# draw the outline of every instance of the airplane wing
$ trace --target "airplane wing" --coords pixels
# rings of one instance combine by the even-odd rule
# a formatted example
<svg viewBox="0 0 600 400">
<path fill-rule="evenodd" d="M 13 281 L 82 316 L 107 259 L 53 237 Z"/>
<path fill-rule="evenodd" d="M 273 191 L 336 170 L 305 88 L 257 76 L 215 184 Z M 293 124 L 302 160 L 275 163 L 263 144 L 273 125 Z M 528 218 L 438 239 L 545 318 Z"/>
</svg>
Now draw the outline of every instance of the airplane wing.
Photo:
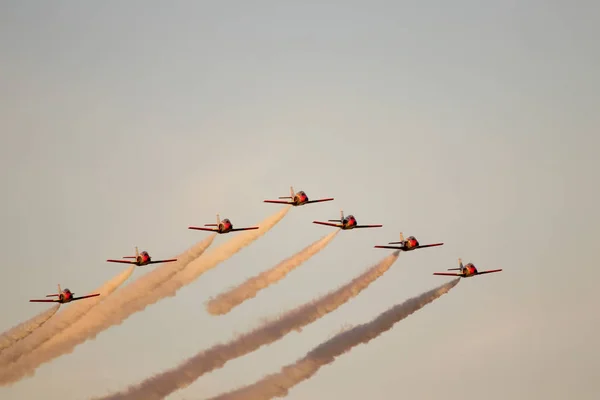
<svg viewBox="0 0 600 400">
<path fill-rule="evenodd" d="M 238 231 L 242 231 L 251 230 L 259 229 L 259 227 L 248 227 L 246 228 L 239 228 L 231 229 L 230 232 Z"/>
<path fill-rule="evenodd" d="M 96 297 L 100 295 L 98 292 L 98 294 L 94 294 L 83 296 L 78 297 L 74 297 L 70 300 L 72 301 L 84 299 L 94 297 Z"/>
<path fill-rule="evenodd" d="M 147 264 L 154 264 L 161 263 L 174 262 L 178 260 L 176 259 L 169 259 L 167 260 L 161 260 L 151 261 Z"/>
<path fill-rule="evenodd" d="M 39 300 L 35 299 L 33 300 L 29 300 L 29 302 L 41 302 L 48 303 L 59 302 L 59 300 Z"/>
<path fill-rule="evenodd" d="M 313 223 L 322 225 L 336 227 L 341 228 L 343 226 L 342 224 L 338 224 L 326 222 L 317 221 L 313 221 Z"/>
<path fill-rule="evenodd" d="M 383 225 L 379 224 L 377 225 L 359 225 L 353 227 L 355 228 L 370 228 L 383 227 Z"/>
<path fill-rule="evenodd" d="M 305 203 L 306 204 L 322 202 L 331 201 L 335 199 L 333 198 L 326 198 L 324 199 L 310 200 Z"/>
<path fill-rule="evenodd" d="M 422 248 L 434 247 L 443 245 L 445 243 L 438 243 L 434 244 L 420 245 L 417 248 L 417 249 Z"/>
<path fill-rule="evenodd" d="M 137 262 L 133 261 L 123 260 L 118 260 L 108 259 L 107 262 L 121 263 L 128 264 L 134 264 Z"/>
<path fill-rule="evenodd" d="M 491 273 L 498 272 L 502 271 L 502 269 L 497 269 L 495 270 L 490 270 L 478 272 L 477 275 L 479 275 Z"/>
<path fill-rule="evenodd" d="M 450 273 L 436 272 L 432 274 L 434 275 L 447 276 L 463 276 L 463 274 L 459 273 Z"/>
<path fill-rule="evenodd" d="M 216 228 L 211 228 L 195 227 L 191 226 L 187 228 L 189 229 L 198 230 L 214 232 L 218 232 L 218 229 Z"/>
<path fill-rule="evenodd" d="M 389 246 L 377 245 L 373 247 L 375 248 L 392 249 L 404 251 L 405 250 L 404 247 L 394 246 Z"/>
<path fill-rule="evenodd" d="M 276 200 L 264 200 L 265 203 L 285 204 L 293 204 L 293 202 L 292 201 Z"/>
</svg>

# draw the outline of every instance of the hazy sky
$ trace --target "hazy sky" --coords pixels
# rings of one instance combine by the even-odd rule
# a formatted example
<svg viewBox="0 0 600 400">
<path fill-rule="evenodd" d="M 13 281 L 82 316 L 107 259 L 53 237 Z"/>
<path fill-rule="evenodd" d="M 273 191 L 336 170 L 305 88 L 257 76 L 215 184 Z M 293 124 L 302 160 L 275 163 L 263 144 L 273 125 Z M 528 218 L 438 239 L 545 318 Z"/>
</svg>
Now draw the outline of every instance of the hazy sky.
<svg viewBox="0 0 600 400">
<path fill-rule="evenodd" d="M 156 258 L 175 256 L 208 234 L 186 229 L 190 225 L 212 223 L 217 212 L 241 227 L 259 222 L 279 209 L 261 200 L 288 194 L 290 184 L 312 197 L 334 196 L 336 201 L 293 209 L 270 233 L 182 290 L 39 369 L 34 377 L 0 390 L 2 399 L 82 399 L 118 390 L 175 365 L 199 351 L 258 325 L 262 318 L 273 316 L 340 286 L 389 253 L 372 246 L 397 240 L 400 230 L 425 242 L 445 241 L 445 246 L 402 254 L 390 271 L 355 299 L 303 330 L 228 364 L 168 399 L 202 399 L 252 382 L 292 362 L 348 324 L 365 323 L 391 306 L 449 280 L 431 273 L 456 266 L 458 256 L 482 269 L 504 268 L 504 272 L 465 280 L 447 295 L 396 325 L 394 329 L 345 355 L 290 392 L 289 399 L 566 399 L 596 399 L 598 391 L 600 317 L 595 283 L 600 277 L 596 255 L 600 219 L 599 204 L 600 3 L 589 1 L 420 1 L 218 2 L 114 1 L 97 2 L 61 1 L 0 1 L 0 176 L 2 180 L 0 243 L 3 286 L 0 332 L 46 309 L 27 300 L 53 292 L 58 282 L 80 295 L 89 292 L 124 269 L 104 260 L 130 254 L 136 244 Z M 223 317 L 211 317 L 203 307 L 209 298 L 264 270 L 331 231 L 310 221 L 337 217 L 341 209 L 356 216 L 360 224 L 384 223 L 381 229 L 341 232 L 326 249 L 278 283 Z M 137 268 L 130 282 L 153 268 Z M 216 239 L 213 247 L 231 238 L 225 235 Z"/>
</svg>

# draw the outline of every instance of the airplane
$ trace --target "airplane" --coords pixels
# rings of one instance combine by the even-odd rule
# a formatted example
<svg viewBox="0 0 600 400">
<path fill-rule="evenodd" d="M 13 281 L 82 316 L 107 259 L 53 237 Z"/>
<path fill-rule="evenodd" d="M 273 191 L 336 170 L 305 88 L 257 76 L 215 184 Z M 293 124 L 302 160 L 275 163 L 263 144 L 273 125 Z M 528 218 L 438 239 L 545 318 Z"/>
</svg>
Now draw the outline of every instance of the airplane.
<svg viewBox="0 0 600 400">
<path fill-rule="evenodd" d="M 447 273 L 439 272 L 433 273 L 433 275 L 452 276 L 459 276 L 463 278 L 473 277 L 472 276 L 498 272 L 502 271 L 502 269 L 489 270 L 485 271 L 478 271 L 476 267 L 475 267 L 473 263 L 469 263 L 463 266 L 462 260 L 460 257 L 458 260 L 459 268 L 452 268 L 447 271 L 459 270 L 461 272 L 455 273 Z"/>
<path fill-rule="evenodd" d="M 63 304 L 68 303 L 72 301 L 99 296 L 99 293 L 78 297 L 73 297 L 74 293 L 67 288 L 62 291 L 59 283 L 58 286 L 58 294 L 52 294 L 45 296 L 47 297 L 58 297 L 58 299 L 50 300 L 40 300 L 34 299 L 29 302 L 55 302 Z"/>
<path fill-rule="evenodd" d="M 265 203 L 287 204 L 294 206 L 301 206 L 307 204 L 322 202 L 331 201 L 335 198 L 327 198 L 315 200 L 310 200 L 304 191 L 300 191 L 296 193 L 292 187 L 290 187 L 290 196 L 279 197 L 279 199 L 291 199 L 286 201 L 280 200 L 264 200 Z"/>
<path fill-rule="evenodd" d="M 398 244 L 401 246 L 387 246 L 377 245 L 373 248 L 395 249 L 403 251 L 411 251 L 417 249 L 431 247 L 440 246 L 444 243 L 439 243 L 423 245 L 420 245 L 418 241 L 414 236 L 410 236 L 405 240 L 402 232 L 400 232 L 400 242 L 390 242 L 387 244 Z"/>
<path fill-rule="evenodd" d="M 136 256 L 126 256 L 122 259 L 135 259 L 135 261 L 110 259 L 106 260 L 107 262 L 120 263 L 130 264 L 134 264 L 138 266 L 144 266 L 150 264 L 164 263 L 177 261 L 177 259 L 157 260 L 153 261 L 147 251 L 143 251 L 140 253 L 137 246 L 135 248 Z"/>
<path fill-rule="evenodd" d="M 348 230 L 356 228 L 373 228 L 380 227 L 384 226 L 380 224 L 376 225 L 358 225 L 356 219 L 353 215 L 349 215 L 346 217 L 344 217 L 343 209 L 340 213 L 340 220 L 328 220 L 329 222 L 314 221 L 312 223 L 323 225 L 337 227 L 343 230 Z M 330 223 L 330 222 L 339 222 L 337 223 Z"/>
<path fill-rule="evenodd" d="M 219 214 L 217 214 L 217 224 L 206 224 L 203 226 L 217 227 L 215 228 L 207 228 L 190 226 L 188 229 L 208 231 L 215 232 L 221 234 L 238 231 L 242 231 L 259 229 L 259 227 L 234 228 L 230 220 L 226 218 L 221 221 Z"/>
</svg>

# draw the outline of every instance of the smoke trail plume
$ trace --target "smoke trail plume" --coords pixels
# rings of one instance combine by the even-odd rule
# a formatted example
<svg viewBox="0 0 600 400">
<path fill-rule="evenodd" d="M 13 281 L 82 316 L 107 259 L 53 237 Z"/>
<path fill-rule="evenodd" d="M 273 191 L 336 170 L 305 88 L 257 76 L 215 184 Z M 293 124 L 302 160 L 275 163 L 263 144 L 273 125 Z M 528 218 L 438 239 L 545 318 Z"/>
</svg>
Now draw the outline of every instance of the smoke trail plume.
<svg viewBox="0 0 600 400">
<path fill-rule="evenodd" d="M 110 296 L 87 313 L 88 318 L 83 321 L 78 318 L 73 319 L 75 315 L 83 316 L 80 309 L 92 300 L 86 300 L 79 303 L 74 303 L 68 311 L 60 315 L 65 317 L 50 331 L 46 331 L 45 340 L 41 339 L 34 343 L 35 347 L 21 353 L 29 353 L 35 349 L 40 349 L 34 353 L 18 359 L 10 365 L 10 371 L 4 371 L 4 368 L 0 368 L 0 386 L 22 379 L 24 375 L 32 373 L 42 363 L 49 361 L 62 354 L 53 350 L 61 348 L 73 339 L 73 332 L 77 332 L 98 314 L 112 309 L 115 313 L 155 289 L 178 272 L 193 260 L 201 255 L 212 243 L 217 234 L 213 234 L 177 257 L 178 262 L 166 263 L 141 277 L 118 291 L 116 296 Z M 121 279 L 117 277 L 105 285 L 112 288 L 111 293 L 116 287 L 111 282 L 117 282 Z M 103 287 L 97 290 L 104 295 L 94 299 L 101 299 L 108 290 Z M 123 273 L 128 277 L 136 267 L 132 267 Z M 69 331 L 57 335 L 66 327 L 70 327 Z M 72 322 L 69 326 L 64 323 Z M 0 362 L 5 360 L 1 357 Z"/>
<path fill-rule="evenodd" d="M 314 375 L 322 366 L 332 363 L 339 356 L 349 351 L 354 347 L 363 343 L 367 343 L 381 334 L 391 329 L 393 325 L 437 299 L 457 285 L 460 279 L 458 278 L 437 288 L 410 299 L 387 310 L 371 321 L 339 334 L 310 351 L 305 357 L 290 365 L 283 367 L 279 373 L 270 375 L 251 385 L 212 398 L 209 400 L 264 400 L 286 396 L 291 388 Z"/>
<path fill-rule="evenodd" d="M 62 355 L 72 352 L 76 346 L 88 340 L 93 339 L 101 332 L 115 325 L 119 325 L 130 316 L 138 312 L 168 296 L 172 296 L 182 287 L 190 283 L 203 273 L 230 257 L 263 235 L 285 216 L 289 209 L 288 207 L 263 221 L 259 229 L 250 231 L 237 235 L 211 252 L 190 262 L 178 272 L 152 290 L 144 291 L 135 291 L 136 295 L 123 305 L 119 299 L 120 295 L 107 300 L 97 307 L 75 326 L 70 329 L 67 334 L 48 342 L 29 358 L 11 366 L 10 370 L 5 373 L 0 373 L 0 386 L 13 383 L 28 375 L 33 375 L 40 365 Z"/>
<path fill-rule="evenodd" d="M 23 339 L 29 335 L 35 330 L 42 326 L 45 323 L 57 312 L 60 307 L 60 303 L 40 313 L 32 318 L 14 327 L 0 335 L 0 353 L 5 349 L 13 345 L 17 342 Z"/>
<path fill-rule="evenodd" d="M 199 353 L 173 369 L 153 376 L 139 384 L 131 387 L 122 392 L 106 396 L 101 399 L 130 399 L 159 400 L 178 390 L 188 386 L 202 375 L 221 367 L 228 361 L 252 352 L 264 345 L 272 343 L 283 337 L 293 330 L 299 330 L 303 327 L 331 312 L 358 294 L 389 269 L 399 256 L 398 250 L 344 286 L 317 299 L 288 312 L 277 319 L 266 323 L 252 331 L 243 335 L 225 344 L 219 344 Z"/>
<path fill-rule="evenodd" d="M 178 261 L 171 263 L 166 263 L 142 276 L 117 292 L 117 295 L 108 299 L 90 313 L 86 323 L 92 324 L 96 321 L 99 315 L 104 315 L 108 312 L 112 312 L 116 318 L 118 314 L 122 316 L 123 320 L 131 314 L 127 314 L 126 310 L 134 305 L 144 301 L 144 299 L 172 277 L 179 272 L 195 259 L 201 256 L 205 251 L 214 241 L 216 234 L 211 235 L 176 257 Z M 58 346 L 61 344 L 72 340 L 73 335 L 56 337 L 47 343 L 46 349 L 52 346 Z M 80 330 L 82 324 L 78 324 L 75 330 Z"/>
<path fill-rule="evenodd" d="M 296 254 L 286 259 L 274 267 L 248 280 L 237 287 L 229 291 L 220 294 L 215 298 L 208 302 L 207 307 L 208 312 L 214 315 L 220 315 L 228 313 L 235 307 L 247 300 L 256 296 L 259 291 L 275 283 L 284 278 L 287 274 L 326 247 L 333 239 L 340 230 L 336 230 L 308 246 Z"/>
<path fill-rule="evenodd" d="M 5 373 L 12 369 L 14 364 L 22 357 L 33 352 L 43 344 L 57 335 L 68 329 L 76 322 L 101 302 L 105 299 L 129 278 L 136 267 L 132 266 L 117 275 L 97 289 L 93 293 L 100 293 L 100 296 L 82 300 L 69 304 L 66 309 L 39 329 L 35 330 L 25 339 L 20 341 L 0 354 L 0 381 L 2 381 Z"/>
</svg>

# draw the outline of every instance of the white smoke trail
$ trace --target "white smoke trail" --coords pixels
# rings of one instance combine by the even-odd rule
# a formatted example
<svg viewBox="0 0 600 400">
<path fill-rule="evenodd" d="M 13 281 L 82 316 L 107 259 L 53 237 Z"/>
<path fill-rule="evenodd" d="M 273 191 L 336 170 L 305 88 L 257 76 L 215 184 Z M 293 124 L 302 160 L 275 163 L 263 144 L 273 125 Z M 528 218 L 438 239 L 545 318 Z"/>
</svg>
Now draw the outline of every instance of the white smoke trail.
<svg viewBox="0 0 600 400">
<path fill-rule="evenodd" d="M 331 312 L 358 294 L 389 269 L 399 256 L 398 250 L 344 286 L 317 299 L 301 306 L 284 314 L 274 321 L 268 322 L 250 332 L 240 336 L 226 344 L 219 344 L 199 353 L 173 369 L 156 375 L 147 379 L 141 383 L 131 387 L 122 392 L 106 396 L 101 399 L 133 399 L 156 400 L 162 399 L 170 394 L 191 384 L 202 375 L 221 367 L 228 361 L 252 352 L 264 345 L 275 342 L 293 330 L 299 330 L 303 327 Z"/>
<path fill-rule="evenodd" d="M 35 330 L 42 326 L 45 323 L 57 312 L 60 307 L 60 303 L 42 312 L 30 319 L 14 327 L 0 335 L 0 353 L 5 349 L 13 345 L 17 342 L 23 339 L 29 335 Z"/>
<path fill-rule="evenodd" d="M 231 256 L 263 235 L 285 216 L 290 207 L 286 207 L 281 211 L 263 221 L 259 229 L 245 232 L 235 237 L 217 248 L 210 253 L 191 261 L 188 265 L 152 290 L 138 293 L 125 304 L 121 304 L 117 296 L 102 303 L 100 307 L 94 308 L 85 319 L 81 320 L 64 335 L 47 343 L 34 354 L 21 362 L 11 365 L 10 370 L 0 374 L 0 385 L 12 384 L 28 375 L 33 375 L 39 366 L 58 357 L 73 351 L 77 345 L 94 338 L 101 332 L 115 325 L 121 324 L 125 319 L 168 296 L 173 296 L 177 290 L 196 279 L 203 273 Z"/>
<path fill-rule="evenodd" d="M 118 310 L 151 291 L 177 273 L 194 259 L 200 256 L 212 243 L 217 234 L 213 234 L 177 257 L 178 262 L 166 263 L 141 277 L 118 291 L 116 296 L 109 297 L 87 313 L 88 318 L 83 321 L 78 318 L 73 319 L 76 315 L 83 316 L 80 312 L 81 308 L 74 307 L 59 316 L 63 317 L 59 324 L 55 324 L 55 329 L 46 332 L 45 339 L 34 343 L 36 347 L 24 352 L 27 356 L 13 361 L 9 366 L 11 370 L 7 373 L 0 367 L 0 386 L 20 379 L 27 373 L 31 372 L 44 362 L 52 360 L 55 352 L 50 351 L 70 340 L 72 331 L 77 331 L 81 325 L 94 316 L 98 310 Z M 113 281 L 117 282 L 120 278 L 118 277 L 104 286 L 110 286 L 112 291 L 118 287 L 113 285 Z M 94 299 L 103 298 L 107 290 L 103 287 L 97 290 L 104 295 Z M 136 267 L 133 266 L 123 273 L 130 275 Z M 76 303 L 71 306 L 85 306 L 84 302 L 90 301 L 83 299 L 81 304 Z M 59 335 L 65 328 L 69 326 L 69 331 Z M 26 354 L 38 349 L 34 354 Z M 5 360 L 0 358 L 1 362 Z"/>
<path fill-rule="evenodd" d="M 390 329 L 398 322 L 445 294 L 458 284 L 459 278 L 438 287 L 390 308 L 371 321 L 341 333 L 310 351 L 305 357 L 290 365 L 283 367 L 279 373 L 270 375 L 251 385 L 211 398 L 210 400 L 264 400 L 286 396 L 291 388 L 313 376 L 322 366 L 332 363 L 339 356 L 349 351 L 354 347 L 363 343 L 367 343 Z"/>
<path fill-rule="evenodd" d="M 205 251 L 214 241 L 216 234 L 211 235 L 176 257 L 178 261 L 171 263 L 166 263 L 161 266 L 142 276 L 117 292 L 117 295 L 108 299 L 90 313 L 86 323 L 93 323 L 96 319 L 98 315 L 103 315 L 107 312 L 112 312 L 116 318 L 118 313 L 123 318 L 120 322 L 130 315 L 127 310 L 135 304 L 142 301 L 159 287 L 188 265 L 191 262 L 202 255 Z M 72 335 L 63 335 L 55 337 L 43 346 L 42 349 L 59 346 L 64 343 L 72 340 Z M 81 324 L 77 324 L 75 330 L 81 329 Z"/>
<path fill-rule="evenodd" d="M 0 354 L 0 382 L 6 374 L 20 358 L 33 352 L 44 343 L 69 328 L 77 321 L 101 302 L 105 299 L 129 278 L 133 272 L 135 267 L 132 266 L 117 275 L 97 289 L 93 293 L 100 293 L 100 296 L 82 300 L 70 304 L 62 312 L 39 329 L 33 332 L 24 340 L 20 341 Z"/>
<path fill-rule="evenodd" d="M 207 303 L 207 311 L 213 315 L 220 315 L 228 313 L 235 307 L 247 300 L 256 296 L 259 291 L 284 278 L 290 272 L 309 259 L 328 245 L 340 230 L 336 230 L 331 233 L 323 237 L 300 251 L 294 255 L 284 260 L 274 267 L 255 276 L 235 288 L 221 294 Z"/>
</svg>

